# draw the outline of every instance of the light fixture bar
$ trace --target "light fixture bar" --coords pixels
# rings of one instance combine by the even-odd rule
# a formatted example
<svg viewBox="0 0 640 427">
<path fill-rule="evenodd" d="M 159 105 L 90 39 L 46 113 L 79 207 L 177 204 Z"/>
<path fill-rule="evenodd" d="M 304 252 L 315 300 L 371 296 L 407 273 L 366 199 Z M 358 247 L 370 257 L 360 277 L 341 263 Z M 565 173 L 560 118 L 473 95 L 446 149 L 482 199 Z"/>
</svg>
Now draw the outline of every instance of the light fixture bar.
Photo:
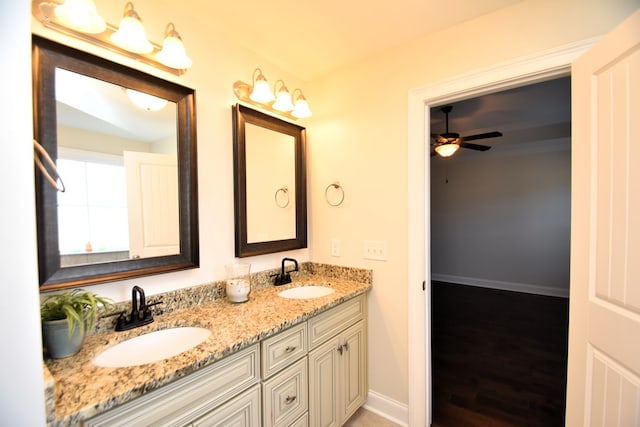
<svg viewBox="0 0 640 427">
<path fill-rule="evenodd" d="M 253 79 L 252 83 L 247 83 L 239 80 L 234 83 L 233 88 L 233 92 L 238 99 L 244 102 L 254 105 L 272 113 L 283 116 L 292 120 L 296 120 L 310 117 L 312 114 L 308 104 L 301 90 L 296 88 L 291 96 L 283 80 L 277 80 L 274 85 L 275 97 L 271 91 L 260 68 L 255 68 L 253 75 Z M 259 82 L 264 83 L 263 88 L 271 94 L 271 97 L 264 96 L 263 98 L 252 96 L 256 92 L 254 86 Z M 279 95 L 286 95 L 288 103 L 279 98 Z M 277 85 L 281 82 L 281 86 Z M 292 103 L 292 98 L 295 99 Z M 259 100 L 264 98 L 264 101 Z"/>
<path fill-rule="evenodd" d="M 89 34 L 74 30 L 57 23 L 53 8 L 58 4 L 44 0 L 42 1 L 32 1 L 32 15 L 46 27 L 62 34 L 76 38 L 143 63 L 178 76 L 184 74 L 186 70 L 169 67 L 161 63 L 155 56 L 163 47 L 151 41 L 150 42 L 154 49 L 149 53 L 133 53 L 117 46 L 111 40 L 111 35 L 119 29 L 112 24 L 106 22 L 106 30 L 98 34 Z"/>
</svg>

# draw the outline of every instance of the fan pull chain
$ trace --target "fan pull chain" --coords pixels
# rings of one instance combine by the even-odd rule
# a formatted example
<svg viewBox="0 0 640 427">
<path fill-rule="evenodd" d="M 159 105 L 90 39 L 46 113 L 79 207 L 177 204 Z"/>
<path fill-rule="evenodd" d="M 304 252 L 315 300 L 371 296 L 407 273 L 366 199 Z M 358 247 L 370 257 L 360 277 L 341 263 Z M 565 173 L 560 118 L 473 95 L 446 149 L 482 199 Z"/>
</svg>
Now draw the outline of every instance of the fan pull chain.
<svg viewBox="0 0 640 427">
<path fill-rule="evenodd" d="M 447 184 L 449 183 L 448 174 L 448 162 L 445 166 L 445 183 Z"/>
</svg>

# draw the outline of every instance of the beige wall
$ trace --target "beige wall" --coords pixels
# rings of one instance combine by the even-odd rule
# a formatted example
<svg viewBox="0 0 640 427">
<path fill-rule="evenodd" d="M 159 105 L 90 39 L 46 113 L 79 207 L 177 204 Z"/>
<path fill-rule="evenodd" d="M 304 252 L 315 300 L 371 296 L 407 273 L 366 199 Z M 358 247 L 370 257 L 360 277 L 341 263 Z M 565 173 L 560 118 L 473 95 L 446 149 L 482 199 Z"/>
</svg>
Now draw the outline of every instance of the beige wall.
<svg viewBox="0 0 640 427">
<path fill-rule="evenodd" d="M 407 96 L 410 89 L 445 80 L 534 53 L 604 34 L 639 6 L 637 1 L 571 0 L 529 0 L 389 51 L 315 81 L 307 94 L 313 101 L 315 115 L 310 130 L 310 200 L 312 248 L 312 260 L 373 268 L 374 286 L 369 301 L 370 389 L 401 402 L 408 402 L 407 286 L 419 287 L 421 283 L 407 283 L 408 262 L 423 263 L 408 252 L 407 215 L 409 196 L 407 176 Z M 388 244 L 388 258 L 386 262 L 363 260 L 362 241 L 366 239 L 386 240 Z M 337 179 L 345 187 L 345 203 L 339 208 L 329 208 L 323 197 L 324 187 Z M 341 238 L 343 257 L 335 258 L 330 255 L 330 238 Z"/>
<path fill-rule="evenodd" d="M 182 2 L 137 0 L 135 5 L 149 31 L 149 38 L 158 43 L 167 20 L 172 20 L 183 37 L 195 66 L 180 79 L 101 51 L 102 55 L 197 89 L 201 269 L 95 286 L 91 290 L 124 301 L 133 283 L 143 286 L 149 294 L 203 283 L 224 277 L 223 265 L 233 259 L 233 199 L 231 105 L 236 102 L 231 88 L 235 80 L 250 80 L 253 69 L 259 65 L 271 81 L 281 77 L 292 87 L 302 86 L 315 114 L 308 124 L 310 249 L 286 253 L 298 259 L 374 268 L 374 289 L 369 299 L 370 389 L 405 404 L 408 400 L 407 325 L 407 268 L 412 255 L 407 253 L 407 205 L 409 200 L 407 174 L 407 90 L 548 48 L 603 34 L 639 5 L 637 0 L 530 0 L 401 47 L 313 82 L 298 82 L 288 70 L 278 70 L 268 59 L 234 46 L 231 42 L 216 35 L 205 19 Z M 3 276 L 4 282 L 35 287 L 35 253 L 33 243 L 35 212 L 26 204 L 30 179 L 24 186 L 4 189 L 20 201 L 20 220 L 29 223 L 27 227 L 11 227 L 2 234 L 24 264 L 19 277 Z M 2 311 L 7 321 L 29 314 L 36 318 L 37 295 L 33 291 L 7 296 L 11 304 Z M 388 261 L 367 261 L 362 258 L 362 241 L 368 238 L 387 241 Z M 28 342 L 22 348 L 30 352 L 41 343 L 36 319 L 32 319 L 33 326 L 18 338 L 2 329 L 3 342 Z M 30 130 L 28 102 L 18 106 L 21 113 L 19 120 L 11 120 L 5 134 L 23 137 Z M 340 181 L 345 190 L 345 202 L 338 208 L 329 207 L 324 199 L 324 188 L 333 181 Z M 31 175 L 30 150 L 12 150 L 3 159 Z M 108 22 L 119 22 L 122 10 L 120 2 L 97 0 L 98 7 Z M 40 405 L 41 382 L 31 379 L 23 383 L 15 403 L 34 397 Z M 276 267 L 285 253 L 251 258 L 254 271 Z M 9 23 L 26 19 L 27 9 L 9 6 Z M 330 238 L 341 239 L 342 257 L 330 257 Z M 16 77 L 30 66 L 27 54 L 19 56 Z M 37 22 L 32 23 L 32 31 L 60 40 Z M 13 271 L 22 263 L 10 258 L 1 270 Z M 15 365 L 3 364 L 3 384 L 17 383 L 4 373 Z M 92 47 L 68 40 L 66 43 L 92 51 Z M 16 182 L 12 174 L 4 182 Z M 2 388 L 3 397 L 10 390 Z"/>
</svg>

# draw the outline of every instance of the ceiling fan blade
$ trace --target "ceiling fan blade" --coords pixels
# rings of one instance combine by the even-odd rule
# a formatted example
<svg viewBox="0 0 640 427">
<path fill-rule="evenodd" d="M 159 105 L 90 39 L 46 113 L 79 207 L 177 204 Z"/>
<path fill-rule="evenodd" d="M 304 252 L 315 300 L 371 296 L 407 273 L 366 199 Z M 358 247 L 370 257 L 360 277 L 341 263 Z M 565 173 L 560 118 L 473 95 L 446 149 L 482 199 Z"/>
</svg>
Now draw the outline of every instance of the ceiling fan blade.
<svg viewBox="0 0 640 427">
<path fill-rule="evenodd" d="M 484 145 L 462 142 L 458 145 L 462 148 L 470 149 L 480 151 L 486 151 L 490 149 L 492 147 Z"/>
<path fill-rule="evenodd" d="M 486 133 L 478 134 L 467 136 L 462 137 L 463 141 L 469 141 L 488 138 L 501 137 L 503 133 L 495 131 L 494 132 L 490 132 Z"/>
</svg>

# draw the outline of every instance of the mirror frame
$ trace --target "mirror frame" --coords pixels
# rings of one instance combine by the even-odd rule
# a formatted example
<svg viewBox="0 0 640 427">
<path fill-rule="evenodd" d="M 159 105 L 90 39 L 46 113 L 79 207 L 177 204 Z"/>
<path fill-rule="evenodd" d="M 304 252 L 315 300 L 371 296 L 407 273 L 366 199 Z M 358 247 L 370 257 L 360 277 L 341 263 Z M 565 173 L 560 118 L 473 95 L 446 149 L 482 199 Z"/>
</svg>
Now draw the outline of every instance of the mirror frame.
<svg viewBox="0 0 640 427">
<path fill-rule="evenodd" d="M 255 110 L 237 103 L 233 108 L 233 132 L 234 181 L 235 239 L 235 257 L 246 257 L 303 248 L 307 248 L 307 208 L 306 185 L 306 128 L 297 125 Z M 248 123 L 294 137 L 295 141 L 295 186 L 296 238 L 280 240 L 247 243 L 247 202 L 246 179 L 246 137 L 245 126 Z"/>
<path fill-rule="evenodd" d="M 57 159 L 57 129 L 55 89 L 55 68 L 61 68 L 121 86 L 148 93 L 176 103 L 179 201 L 179 226 L 180 254 L 65 267 L 61 267 L 58 234 L 57 191 L 47 182 L 42 173 L 35 168 L 39 282 L 41 291 L 114 281 L 155 274 L 199 267 L 198 193 L 197 184 L 196 122 L 195 91 L 191 89 L 38 36 L 33 34 L 32 39 L 34 137 L 46 150 L 53 160 Z"/>
</svg>

